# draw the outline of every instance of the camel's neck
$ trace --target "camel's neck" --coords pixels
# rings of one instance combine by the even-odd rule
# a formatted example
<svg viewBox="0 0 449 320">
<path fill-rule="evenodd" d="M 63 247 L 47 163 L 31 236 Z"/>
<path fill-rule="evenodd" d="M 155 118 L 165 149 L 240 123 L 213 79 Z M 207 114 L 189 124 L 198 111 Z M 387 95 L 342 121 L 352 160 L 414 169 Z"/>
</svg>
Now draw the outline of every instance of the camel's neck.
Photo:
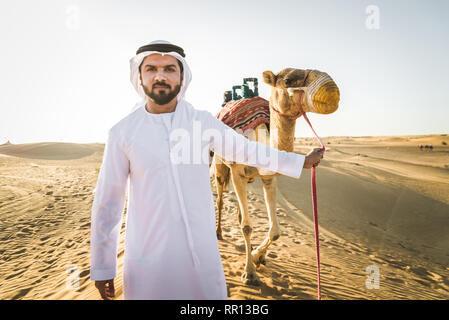
<svg viewBox="0 0 449 320">
<path fill-rule="evenodd" d="M 292 152 L 294 148 L 294 142 L 295 128 L 296 120 L 293 120 L 280 115 L 279 113 L 270 108 L 270 146 L 283 151 Z M 275 105 L 276 110 L 280 109 Z"/>
</svg>

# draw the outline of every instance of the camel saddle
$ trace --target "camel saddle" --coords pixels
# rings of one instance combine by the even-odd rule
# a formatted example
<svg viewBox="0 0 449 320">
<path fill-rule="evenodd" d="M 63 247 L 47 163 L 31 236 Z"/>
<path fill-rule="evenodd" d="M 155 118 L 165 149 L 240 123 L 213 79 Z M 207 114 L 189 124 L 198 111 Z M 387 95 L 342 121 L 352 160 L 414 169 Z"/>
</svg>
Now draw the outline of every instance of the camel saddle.
<svg viewBox="0 0 449 320">
<path fill-rule="evenodd" d="M 244 131 L 251 129 L 255 129 L 260 123 L 266 123 L 269 129 L 270 117 L 269 101 L 258 96 L 255 97 L 235 100 L 227 102 L 216 116 L 220 120 L 228 126 L 235 130 Z"/>
</svg>

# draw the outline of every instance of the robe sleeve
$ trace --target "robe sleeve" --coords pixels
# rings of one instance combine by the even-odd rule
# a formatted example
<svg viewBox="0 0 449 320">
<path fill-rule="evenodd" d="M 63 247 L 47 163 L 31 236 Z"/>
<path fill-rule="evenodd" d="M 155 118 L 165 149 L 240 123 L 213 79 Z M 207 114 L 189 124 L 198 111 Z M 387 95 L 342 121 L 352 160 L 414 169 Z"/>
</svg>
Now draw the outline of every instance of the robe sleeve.
<svg viewBox="0 0 449 320">
<path fill-rule="evenodd" d="M 288 152 L 279 150 L 259 142 L 249 140 L 245 137 L 226 125 L 221 121 L 215 117 L 209 112 L 207 112 L 207 122 L 208 126 L 219 134 L 211 134 L 211 149 L 221 157 L 227 160 L 252 166 L 272 171 L 295 178 L 300 177 L 305 160 L 305 155 L 297 154 L 293 152 Z"/>
<path fill-rule="evenodd" d="M 123 213 L 125 203 L 126 189 L 129 172 L 129 160 L 122 148 L 118 134 L 110 129 L 103 156 L 103 160 L 98 177 L 92 209 L 91 216 L 91 240 L 90 244 L 91 252 L 91 259 L 90 276 L 91 280 L 108 280 L 116 277 L 117 259 L 117 251 Z"/>
</svg>

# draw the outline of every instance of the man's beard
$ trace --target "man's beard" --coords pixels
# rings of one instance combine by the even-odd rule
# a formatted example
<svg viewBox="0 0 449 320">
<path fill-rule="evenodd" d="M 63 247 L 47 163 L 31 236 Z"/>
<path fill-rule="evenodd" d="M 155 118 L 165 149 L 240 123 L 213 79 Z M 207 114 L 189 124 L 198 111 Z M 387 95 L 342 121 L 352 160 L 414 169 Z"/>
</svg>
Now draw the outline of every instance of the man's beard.
<svg viewBox="0 0 449 320">
<path fill-rule="evenodd" d="M 152 99 L 157 105 L 165 105 L 171 101 L 171 100 L 177 96 L 180 91 L 180 84 L 176 85 L 174 89 L 172 91 L 171 88 L 168 84 L 162 83 L 156 83 L 152 86 L 159 85 L 165 85 L 169 91 L 167 94 L 166 91 L 160 91 L 160 93 L 155 92 L 160 89 L 154 89 L 151 91 L 144 85 L 142 84 L 143 89 L 146 95 Z"/>
</svg>

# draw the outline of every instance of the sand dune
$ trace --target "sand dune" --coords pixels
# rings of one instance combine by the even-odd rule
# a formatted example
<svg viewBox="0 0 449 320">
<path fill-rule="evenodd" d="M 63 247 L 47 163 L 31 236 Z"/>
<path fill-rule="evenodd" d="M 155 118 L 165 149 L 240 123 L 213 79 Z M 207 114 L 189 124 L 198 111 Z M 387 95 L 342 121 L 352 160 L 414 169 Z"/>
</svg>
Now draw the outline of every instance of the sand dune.
<svg viewBox="0 0 449 320">
<path fill-rule="evenodd" d="M 327 152 L 317 171 L 318 201 L 320 228 L 322 287 L 322 299 L 449 299 L 449 159 L 449 137 L 444 135 L 393 137 L 329 137 L 323 139 Z M 95 184 L 102 159 L 104 145 L 93 144 L 37 143 L 31 144 L 0 146 L 0 299 L 98 299 L 99 295 L 89 277 L 90 212 Z M 268 251 L 267 264 L 258 270 L 262 282 L 260 286 L 244 286 L 240 279 L 244 266 L 244 242 L 237 221 L 237 201 L 232 187 L 224 195 L 223 239 L 220 246 L 230 299 L 316 299 L 316 269 L 310 186 L 310 171 L 306 169 L 300 179 L 278 177 L 278 214 L 282 231 L 281 236 Z M 249 208 L 254 226 L 252 240 L 255 246 L 262 242 L 268 229 L 268 220 L 260 182 L 257 180 L 248 187 Z M 368 289 L 365 284 L 367 277 L 366 268 L 371 265 L 378 266 L 380 273 L 380 289 Z M 122 271 L 124 224 L 119 249 L 119 275 L 116 280 L 117 299 L 122 299 Z M 296 139 L 295 152 L 305 153 L 317 145 L 315 139 Z M 432 151 L 419 149 L 418 144 L 431 144 L 435 147 Z M 79 274 L 79 283 L 74 282 Z"/>
<path fill-rule="evenodd" d="M 48 142 L 46 143 L 32 143 L 15 145 L 11 144 L 0 145 L 0 153 L 2 154 L 25 158 L 53 160 L 66 160 L 83 158 L 92 154 L 97 151 L 100 151 L 105 147 L 100 144 L 86 144 L 64 143 Z"/>
</svg>

